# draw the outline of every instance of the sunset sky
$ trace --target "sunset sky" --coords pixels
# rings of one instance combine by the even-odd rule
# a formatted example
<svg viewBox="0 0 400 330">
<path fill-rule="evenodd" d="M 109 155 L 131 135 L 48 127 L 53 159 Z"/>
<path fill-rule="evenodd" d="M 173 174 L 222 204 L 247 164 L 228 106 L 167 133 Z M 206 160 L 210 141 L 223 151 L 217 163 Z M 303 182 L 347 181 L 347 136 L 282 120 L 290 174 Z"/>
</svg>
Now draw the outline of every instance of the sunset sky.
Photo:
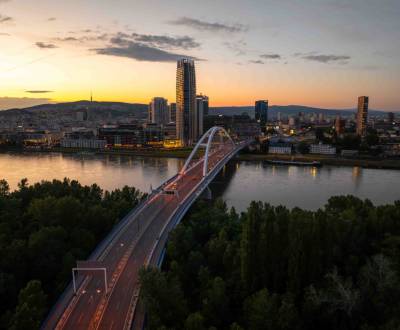
<svg viewBox="0 0 400 330">
<path fill-rule="evenodd" d="M 0 109 L 46 102 L 56 102 L 88 99 L 92 89 L 95 100 L 102 100 L 146 103 L 154 96 L 164 96 L 170 101 L 175 101 L 175 81 L 176 59 L 186 55 L 196 59 L 197 89 L 210 97 L 210 106 L 237 105 L 252 105 L 256 99 L 269 99 L 270 104 L 297 104 L 330 108 L 355 108 L 358 95 L 370 95 L 370 108 L 396 111 L 400 109 L 400 0 L 292 0 L 204 0 L 200 1 L 156 0 L 137 1 L 133 0 L 0 0 Z"/>
</svg>

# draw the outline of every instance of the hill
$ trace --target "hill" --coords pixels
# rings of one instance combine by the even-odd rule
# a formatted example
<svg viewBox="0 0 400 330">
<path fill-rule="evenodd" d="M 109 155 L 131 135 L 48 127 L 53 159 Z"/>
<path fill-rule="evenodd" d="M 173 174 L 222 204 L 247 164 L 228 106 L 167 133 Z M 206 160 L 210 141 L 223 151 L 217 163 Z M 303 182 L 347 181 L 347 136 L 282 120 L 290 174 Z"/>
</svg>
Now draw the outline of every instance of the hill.
<svg viewBox="0 0 400 330">
<path fill-rule="evenodd" d="M 276 118 L 278 111 L 283 115 L 297 115 L 300 111 L 306 114 L 311 113 L 322 114 L 331 116 L 335 116 L 339 115 L 345 117 L 353 115 L 356 111 L 356 109 L 331 109 L 317 108 L 299 105 L 291 105 L 285 106 L 273 105 L 269 107 L 269 115 L 272 118 Z M 245 113 L 249 114 L 250 116 L 254 116 L 254 106 L 241 106 L 237 107 L 234 106 L 230 107 L 210 107 L 210 114 L 221 115 L 237 115 Z M 386 112 L 378 110 L 369 110 L 369 114 L 376 116 L 383 116 L 387 114 Z"/>
<path fill-rule="evenodd" d="M 116 102 L 93 102 L 82 100 L 82 101 L 51 104 L 44 104 L 26 108 L 4 110 L 0 111 L 0 116 L 3 117 L 19 115 L 31 117 L 47 114 L 52 115 L 56 114 L 64 116 L 73 115 L 78 111 L 89 110 L 91 114 L 97 117 L 116 117 L 133 116 L 139 119 L 143 119 L 147 118 L 148 104 Z M 326 116 L 334 116 L 339 115 L 345 117 L 353 115 L 357 109 L 331 109 L 317 108 L 299 105 L 291 105 L 285 106 L 273 105 L 269 107 L 269 114 L 270 118 L 276 118 L 278 111 L 283 115 L 289 116 L 296 115 L 300 112 L 307 114 L 312 113 L 318 114 L 322 113 Z M 223 107 L 210 107 L 210 115 L 238 115 L 246 113 L 254 117 L 254 106 L 227 106 Z M 377 110 L 370 110 L 369 113 L 374 116 L 385 116 L 388 112 Z"/>
<path fill-rule="evenodd" d="M 81 101 L 51 104 L 44 104 L 26 108 L 16 109 L 1 110 L 0 115 L 5 117 L 18 115 L 31 116 L 47 114 L 52 115 L 56 114 L 63 116 L 73 115 L 77 112 L 84 110 L 87 110 L 96 116 L 107 116 L 116 117 L 132 115 L 138 118 L 143 118 L 147 116 L 147 104 L 142 104 L 118 102 L 92 102 L 83 100 Z"/>
</svg>

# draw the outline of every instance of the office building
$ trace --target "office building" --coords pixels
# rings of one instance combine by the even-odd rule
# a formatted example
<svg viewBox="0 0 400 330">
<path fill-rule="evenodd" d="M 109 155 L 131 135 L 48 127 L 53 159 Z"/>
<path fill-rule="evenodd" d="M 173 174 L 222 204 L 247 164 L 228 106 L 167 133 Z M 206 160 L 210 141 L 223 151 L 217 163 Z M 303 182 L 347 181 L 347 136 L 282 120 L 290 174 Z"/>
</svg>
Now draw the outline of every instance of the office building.
<svg viewBox="0 0 400 330">
<path fill-rule="evenodd" d="M 394 113 L 393 112 L 389 112 L 388 115 L 388 122 L 392 124 L 394 123 L 395 119 Z"/>
<path fill-rule="evenodd" d="M 174 122 L 175 124 L 176 120 L 176 103 L 170 103 L 169 108 L 169 122 Z"/>
<path fill-rule="evenodd" d="M 162 125 L 155 123 L 147 123 L 143 125 L 143 131 L 144 141 L 146 145 L 156 147 L 162 147 L 163 143 L 163 125 Z"/>
<path fill-rule="evenodd" d="M 266 125 L 268 118 L 268 100 L 259 100 L 255 102 L 255 118 L 260 124 L 260 125 L 262 132 L 265 132 L 266 130 Z"/>
<path fill-rule="evenodd" d="M 108 126 L 106 126 L 99 128 L 98 133 L 99 139 L 106 141 L 107 146 L 128 148 L 131 147 L 141 147 L 144 143 L 143 129 L 142 126 L 136 123 L 129 124 L 123 124 Z"/>
<path fill-rule="evenodd" d="M 203 98 L 203 115 L 204 117 L 209 115 L 209 100 L 208 96 L 202 95 L 201 95 Z"/>
<path fill-rule="evenodd" d="M 280 142 L 272 142 L 269 144 L 268 153 L 273 154 L 291 154 L 292 152 L 292 146 L 290 143 Z"/>
<path fill-rule="evenodd" d="M 338 135 L 343 134 L 345 132 L 345 128 L 346 120 L 341 118 L 340 116 L 337 116 L 335 120 L 335 130 Z"/>
<path fill-rule="evenodd" d="M 310 147 L 310 154 L 318 154 L 331 155 L 335 155 L 336 153 L 336 147 L 332 146 L 333 145 L 318 143 L 320 144 L 311 144 Z"/>
<path fill-rule="evenodd" d="M 195 131 L 196 140 L 200 138 L 203 135 L 204 131 L 204 118 L 206 110 L 208 114 L 208 108 L 209 100 L 207 96 L 201 95 L 197 95 L 196 98 L 196 105 L 195 122 L 196 128 L 195 126 L 196 133 Z"/>
<path fill-rule="evenodd" d="M 182 145 L 191 145 L 197 139 L 196 132 L 196 88 L 195 65 L 193 60 L 189 59 L 182 59 L 177 62 L 176 96 L 176 126 L 177 138 L 181 141 Z"/>
<path fill-rule="evenodd" d="M 167 124 L 169 121 L 169 114 L 167 101 L 165 98 L 159 97 L 154 97 L 150 103 L 149 106 L 149 122 L 155 124 L 164 125 L 162 124 Z"/>
<path fill-rule="evenodd" d="M 366 136 L 367 129 L 368 113 L 368 109 L 369 97 L 367 96 L 359 96 L 358 101 L 357 122 L 356 131 L 357 135 L 364 137 Z"/>
</svg>

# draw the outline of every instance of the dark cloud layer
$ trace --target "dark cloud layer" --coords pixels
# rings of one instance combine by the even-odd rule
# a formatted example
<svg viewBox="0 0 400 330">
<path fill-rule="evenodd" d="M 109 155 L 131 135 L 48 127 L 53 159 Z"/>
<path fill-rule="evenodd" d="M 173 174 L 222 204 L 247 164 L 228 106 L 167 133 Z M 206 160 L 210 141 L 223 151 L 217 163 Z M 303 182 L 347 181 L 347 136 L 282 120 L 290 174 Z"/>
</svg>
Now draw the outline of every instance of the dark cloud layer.
<svg viewBox="0 0 400 330">
<path fill-rule="evenodd" d="M 261 60 L 250 60 L 249 63 L 256 64 L 263 64 L 265 63 Z"/>
<path fill-rule="evenodd" d="M 333 63 L 346 64 L 351 58 L 351 56 L 345 55 L 324 54 L 320 54 L 310 53 L 306 54 L 300 53 L 296 53 L 295 56 L 299 57 L 306 60 L 328 64 L 329 63 Z"/>
<path fill-rule="evenodd" d="M 281 55 L 277 54 L 264 54 L 260 55 L 261 58 L 266 59 L 280 59 L 282 58 Z"/>
<path fill-rule="evenodd" d="M 91 35 L 86 35 L 75 37 L 58 37 L 53 39 L 53 40 L 63 42 L 80 42 L 99 41 L 104 41 L 108 39 L 108 34 L 104 33 L 103 34 Z M 72 31 L 69 33 L 77 33 Z"/>
<path fill-rule="evenodd" d="M 151 44 L 158 47 L 169 47 L 185 49 L 189 49 L 196 48 L 201 45 L 191 37 L 187 36 L 178 37 L 174 37 L 161 35 L 150 35 L 133 33 L 132 38 L 139 42 Z"/>
<path fill-rule="evenodd" d="M 145 44 L 131 41 L 123 41 L 123 45 L 117 46 L 119 44 L 114 41 L 115 45 L 102 48 L 92 49 L 94 51 L 98 54 L 129 58 L 134 59 L 139 61 L 160 62 L 174 62 L 184 57 L 189 58 L 195 59 L 197 58 L 189 57 L 184 55 L 166 51 L 158 48 L 149 46 Z"/>
<path fill-rule="evenodd" d="M 58 48 L 55 44 L 40 42 L 36 42 L 35 45 L 40 48 L 43 49 L 51 49 Z"/>
<path fill-rule="evenodd" d="M 5 16 L 0 14 L 0 23 L 10 22 L 13 21 L 13 18 L 8 16 Z"/>
<path fill-rule="evenodd" d="M 215 22 L 209 22 L 196 19 L 187 17 L 182 17 L 178 19 L 170 22 L 169 24 L 186 26 L 194 29 L 202 31 L 221 32 L 225 32 L 234 33 L 246 31 L 247 27 L 241 24 L 228 25 L 226 24 Z"/>
<path fill-rule="evenodd" d="M 52 93 L 53 93 L 53 91 L 47 90 L 29 90 L 25 91 L 25 93 L 36 94 Z"/>
</svg>

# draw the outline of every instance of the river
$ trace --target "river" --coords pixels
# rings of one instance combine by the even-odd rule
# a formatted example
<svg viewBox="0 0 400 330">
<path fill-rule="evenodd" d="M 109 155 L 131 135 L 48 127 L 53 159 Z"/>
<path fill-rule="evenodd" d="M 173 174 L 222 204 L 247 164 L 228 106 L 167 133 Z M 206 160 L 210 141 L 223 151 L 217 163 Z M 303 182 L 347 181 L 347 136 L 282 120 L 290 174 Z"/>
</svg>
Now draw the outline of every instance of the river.
<svg viewBox="0 0 400 330">
<path fill-rule="evenodd" d="M 231 161 L 214 181 L 211 188 L 215 196 L 222 196 L 229 206 L 233 206 L 239 211 L 245 210 L 251 200 L 260 200 L 275 205 L 281 204 L 291 208 L 296 206 L 307 209 L 316 209 L 323 206 L 331 196 L 349 194 L 369 199 L 375 204 L 386 204 L 400 199 L 400 171 L 393 170 L 365 169 L 358 167 L 325 166 L 321 168 L 288 166 L 272 166 L 260 161 Z M 30 184 L 43 180 L 62 179 L 66 177 L 77 180 L 83 184 L 89 185 L 95 183 L 108 191 L 125 185 L 134 186 L 142 191 L 147 192 L 175 174 L 184 163 L 184 159 L 107 155 L 88 155 L 49 153 L 0 153 L 0 177 L 7 180 L 12 190 L 16 188 L 19 181 L 23 178 L 28 178 Z"/>
</svg>

